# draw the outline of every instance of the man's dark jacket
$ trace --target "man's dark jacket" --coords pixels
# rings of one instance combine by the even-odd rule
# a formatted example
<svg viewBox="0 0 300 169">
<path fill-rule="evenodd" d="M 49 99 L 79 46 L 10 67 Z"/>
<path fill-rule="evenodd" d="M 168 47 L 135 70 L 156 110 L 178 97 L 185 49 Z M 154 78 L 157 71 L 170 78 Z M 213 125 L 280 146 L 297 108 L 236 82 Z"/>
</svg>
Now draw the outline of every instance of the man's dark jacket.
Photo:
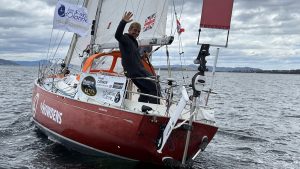
<svg viewBox="0 0 300 169">
<path fill-rule="evenodd" d="M 152 76 L 143 66 L 142 62 L 141 61 L 141 57 L 139 53 L 138 43 L 136 39 L 132 36 L 127 33 L 123 34 L 124 29 L 127 23 L 126 21 L 122 20 L 121 20 L 115 34 L 115 38 L 119 41 L 119 47 L 121 52 L 122 58 L 122 65 L 124 69 L 126 77 L 132 77 L 130 78 L 139 77 L 147 77 Z"/>
</svg>

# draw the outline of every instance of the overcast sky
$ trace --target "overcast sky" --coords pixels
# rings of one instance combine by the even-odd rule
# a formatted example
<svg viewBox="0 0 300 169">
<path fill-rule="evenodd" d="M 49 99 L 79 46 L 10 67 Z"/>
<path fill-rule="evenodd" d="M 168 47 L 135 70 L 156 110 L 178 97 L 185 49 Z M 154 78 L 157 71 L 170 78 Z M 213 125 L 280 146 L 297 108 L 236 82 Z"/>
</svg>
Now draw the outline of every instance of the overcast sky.
<svg viewBox="0 0 300 169">
<path fill-rule="evenodd" d="M 218 62 L 218 66 L 235 67 L 244 67 L 246 66 L 265 69 L 300 69 L 300 0 L 235 0 L 232 17 L 228 48 L 221 48 Z M 52 28 L 52 21 L 56 0 L 0 0 L 0 59 L 15 60 L 34 60 L 45 59 L 48 50 L 50 37 Z M 175 2 L 185 2 L 181 19 L 181 24 L 186 30 L 181 36 L 184 47 L 184 64 L 190 64 L 197 54 L 200 46 L 196 45 L 200 18 L 201 0 L 175 0 Z M 66 52 L 71 34 L 67 33 L 62 44 L 65 48 L 59 49 L 57 52 L 62 55 Z M 208 57 L 208 64 L 212 65 L 212 61 L 215 54 L 215 47 L 210 50 L 211 56 Z M 171 53 L 178 53 L 178 47 L 170 48 Z M 160 63 L 159 59 L 154 56 L 153 63 Z M 179 61 L 178 57 L 173 56 L 173 63 Z M 164 51 L 159 52 L 164 53 Z"/>
</svg>

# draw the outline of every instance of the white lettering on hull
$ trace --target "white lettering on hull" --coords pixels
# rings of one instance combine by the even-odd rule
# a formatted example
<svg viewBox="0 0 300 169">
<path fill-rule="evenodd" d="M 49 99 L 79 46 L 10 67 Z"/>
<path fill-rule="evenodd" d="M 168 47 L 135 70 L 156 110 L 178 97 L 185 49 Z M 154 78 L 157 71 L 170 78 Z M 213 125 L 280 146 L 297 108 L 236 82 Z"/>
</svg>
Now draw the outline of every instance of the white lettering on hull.
<svg viewBox="0 0 300 169">
<path fill-rule="evenodd" d="M 51 119 L 55 122 L 59 124 L 63 123 L 62 122 L 62 113 L 55 109 L 51 107 L 46 104 L 45 103 L 45 99 L 44 101 L 41 105 L 40 108 L 43 115 Z"/>
</svg>

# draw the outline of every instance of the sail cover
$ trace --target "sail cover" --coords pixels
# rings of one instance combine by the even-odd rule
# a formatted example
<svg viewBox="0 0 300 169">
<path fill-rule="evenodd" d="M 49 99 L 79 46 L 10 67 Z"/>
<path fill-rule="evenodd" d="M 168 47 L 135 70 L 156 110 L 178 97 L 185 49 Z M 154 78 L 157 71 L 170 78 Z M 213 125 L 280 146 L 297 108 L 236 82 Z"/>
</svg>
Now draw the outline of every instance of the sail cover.
<svg viewBox="0 0 300 169">
<path fill-rule="evenodd" d="M 230 28 L 231 17 L 232 13 L 233 3 L 234 0 L 203 0 L 202 14 L 201 17 L 200 27 L 206 28 L 225 29 L 229 30 Z"/>
</svg>

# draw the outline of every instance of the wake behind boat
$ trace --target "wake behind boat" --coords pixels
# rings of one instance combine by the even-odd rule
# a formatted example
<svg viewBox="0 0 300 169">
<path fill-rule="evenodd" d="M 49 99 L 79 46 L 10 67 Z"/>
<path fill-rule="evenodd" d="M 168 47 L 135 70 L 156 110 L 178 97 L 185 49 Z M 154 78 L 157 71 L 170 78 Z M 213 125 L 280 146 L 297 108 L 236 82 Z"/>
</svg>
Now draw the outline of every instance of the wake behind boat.
<svg viewBox="0 0 300 169">
<path fill-rule="evenodd" d="M 202 44 L 195 62 L 200 65 L 191 82 L 187 84 L 179 84 L 171 75 L 164 79 L 157 78 L 153 80 L 162 84 L 162 96 L 154 96 L 141 93 L 137 89 L 130 78 L 126 77 L 121 63 L 122 57 L 114 37 L 114 33 L 124 11 L 135 11 L 137 20 L 143 25 L 139 46 L 158 46 L 157 50 L 170 45 L 175 37 L 165 35 L 167 10 L 169 5 L 168 0 L 138 1 L 128 1 L 104 0 L 102 1 L 84 1 L 83 6 L 78 6 L 59 1 L 55 13 L 57 22 L 55 27 L 64 27 L 61 23 L 66 24 L 67 20 L 73 19 L 81 24 L 78 30 L 71 30 L 77 33 L 73 37 L 67 56 L 62 63 L 54 62 L 49 66 L 42 66 L 39 72 L 39 76 L 34 84 L 32 104 L 33 120 L 38 128 L 46 134 L 49 138 L 70 148 L 87 154 L 103 156 L 107 155 L 128 160 L 154 163 L 160 165 L 164 164 L 174 167 L 190 167 L 193 161 L 201 151 L 203 151 L 214 136 L 218 129 L 215 123 L 213 109 L 207 106 L 208 99 L 211 89 L 207 87 L 204 73 L 206 69 L 206 62 L 205 57 L 209 55 L 209 44 Z M 70 64 L 79 49 L 83 58 L 80 72 L 75 74 L 69 72 Z M 145 103 L 137 101 L 140 94 L 160 99 L 160 104 Z M 90 31 L 91 35 L 85 36 L 86 32 L 83 28 L 88 20 L 93 20 L 93 25 Z M 228 22 L 220 26 L 214 24 L 214 28 L 229 30 Z M 231 13 L 233 0 L 226 0 L 230 8 L 224 11 Z M 178 35 L 183 31 L 177 18 L 176 22 Z M 203 8 L 211 6 L 212 1 L 204 1 Z M 110 11 L 116 4 L 120 5 L 120 10 Z M 201 26 L 208 27 L 209 19 Z M 175 97 L 174 92 L 179 93 L 179 98 Z M 141 7 L 147 5 L 147 9 Z M 207 100 L 203 100 L 202 94 Z M 170 63 L 168 55 L 167 62 Z M 74 26 L 74 22 L 69 25 Z"/>
</svg>

